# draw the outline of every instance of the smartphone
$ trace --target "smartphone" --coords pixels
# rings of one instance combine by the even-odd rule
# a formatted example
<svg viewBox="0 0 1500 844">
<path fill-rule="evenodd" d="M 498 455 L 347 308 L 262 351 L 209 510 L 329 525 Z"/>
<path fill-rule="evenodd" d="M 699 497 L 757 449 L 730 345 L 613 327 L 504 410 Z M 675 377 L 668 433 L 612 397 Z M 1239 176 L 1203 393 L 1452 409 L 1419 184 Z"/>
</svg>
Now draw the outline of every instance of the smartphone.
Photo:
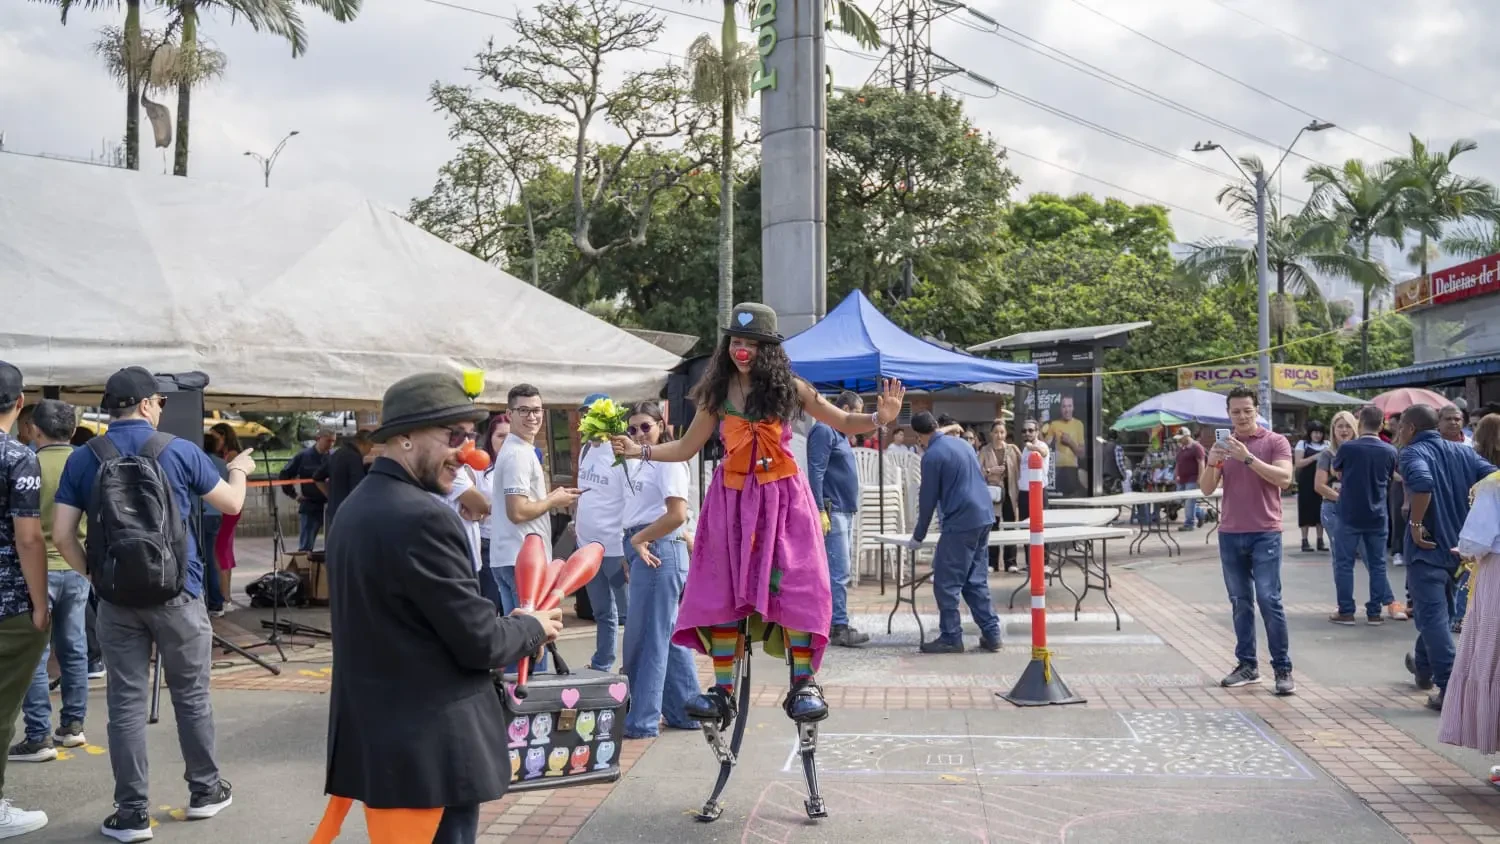
<svg viewBox="0 0 1500 844">
<path fill-rule="evenodd" d="M 1231 433 L 1229 429 L 1224 429 L 1220 428 L 1215 430 L 1215 437 L 1216 443 L 1223 443 L 1227 441 Z"/>
</svg>

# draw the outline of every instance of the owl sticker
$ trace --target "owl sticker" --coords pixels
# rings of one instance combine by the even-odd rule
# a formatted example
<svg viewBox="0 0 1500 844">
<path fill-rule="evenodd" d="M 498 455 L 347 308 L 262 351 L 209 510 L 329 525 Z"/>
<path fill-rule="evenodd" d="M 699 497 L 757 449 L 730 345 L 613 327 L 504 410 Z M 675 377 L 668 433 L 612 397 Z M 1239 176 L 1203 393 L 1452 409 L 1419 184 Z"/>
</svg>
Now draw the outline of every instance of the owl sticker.
<svg viewBox="0 0 1500 844">
<path fill-rule="evenodd" d="M 611 735 L 615 719 L 615 712 L 612 710 L 604 710 L 599 712 L 597 720 L 597 730 L 601 738 L 612 736 Z"/>
<path fill-rule="evenodd" d="M 579 774 L 587 771 L 587 766 L 590 756 L 590 750 L 588 745 L 580 745 L 574 749 L 571 755 L 571 760 L 572 764 L 569 773 L 574 774 Z"/>
<path fill-rule="evenodd" d="M 559 747 L 552 750 L 549 755 L 547 762 L 548 770 L 545 775 L 547 777 L 553 777 L 562 776 L 569 757 L 569 751 L 565 748 Z"/>
<path fill-rule="evenodd" d="M 576 720 L 576 731 L 581 740 L 586 743 L 592 740 L 596 724 L 596 713 L 592 711 L 587 711 L 580 714 Z"/>
<path fill-rule="evenodd" d="M 616 746 L 613 741 L 600 741 L 597 748 L 595 770 L 607 770 L 610 766 L 610 760 L 614 755 Z"/>
<path fill-rule="evenodd" d="M 521 748 L 526 746 L 529 729 L 529 719 L 525 716 L 513 718 L 508 727 L 509 748 Z"/>
<path fill-rule="evenodd" d="M 517 749 L 510 749 L 509 755 L 511 770 L 511 782 L 516 782 L 519 778 L 521 760 L 520 751 Z"/>
<path fill-rule="evenodd" d="M 551 734 L 553 722 L 551 713 L 541 713 L 534 716 L 532 720 L 532 736 L 531 745 L 535 746 L 549 744 Z"/>
<path fill-rule="evenodd" d="M 541 776 L 546 757 L 545 751 L 539 747 L 534 747 L 527 750 L 525 764 L 526 770 L 525 779 L 530 780 Z"/>
</svg>

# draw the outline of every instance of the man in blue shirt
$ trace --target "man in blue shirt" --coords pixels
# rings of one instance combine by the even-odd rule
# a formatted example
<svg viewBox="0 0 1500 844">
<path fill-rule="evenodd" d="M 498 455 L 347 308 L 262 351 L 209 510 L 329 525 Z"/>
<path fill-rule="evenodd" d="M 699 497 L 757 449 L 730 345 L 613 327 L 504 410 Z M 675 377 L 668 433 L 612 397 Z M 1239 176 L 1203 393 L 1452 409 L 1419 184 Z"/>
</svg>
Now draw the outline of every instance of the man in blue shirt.
<svg viewBox="0 0 1500 844">
<path fill-rule="evenodd" d="M 830 645 L 852 647 L 867 643 L 870 637 L 849 625 L 847 610 L 847 585 L 850 577 L 852 524 L 859 506 L 860 487 L 853 450 L 847 438 L 824 423 L 813 424 L 807 435 L 808 477 L 814 499 L 824 516 L 825 546 L 829 565 L 832 602 Z M 860 412 L 864 402 L 857 394 L 845 390 L 833 403 L 845 412 Z"/>
<path fill-rule="evenodd" d="M 313 444 L 300 452 L 287 462 L 277 477 L 281 480 L 303 479 L 309 482 L 282 487 L 284 494 L 298 501 L 299 523 L 299 551 L 311 552 L 323 527 L 327 498 L 318 484 L 314 482 L 327 463 L 335 438 L 332 430 L 320 429 Z"/>
<path fill-rule="evenodd" d="M 97 611 L 97 635 L 109 673 L 107 692 L 109 748 L 115 781 L 114 800 L 117 810 L 102 823 L 101 833 L 120 842 L 149 839 L 146 716 L 151 684 L 150 661 L 154 645 L 172 698 L 190 793 L 186 816 L 191 819 L 211 818 L 232 803 L 230 784 L 221 779 L 215 756 L 215 731 L 209 691 L 213 632 L 202 596 L 204 572 L 190 531 L 183 593 L 159 606 L 127 607 L 100 599 Z M 159 458 L 182 519 L 187 519 L 192 497 L 201 497 L 222 514 L 239 514 L 244 502 L 246 479 L 254 464 L 249 448 L 228 464 L 229 481 L 224 480 L 204 451 L 189 441 L 175 438 Z M 115 372 L 106 382 L 101 407 L 111 416 L 106 436 L 122 455 L 136 455 L 154 434 L 167 399 L 156 379 L 140 366 Z M 73 569 L 87 575 L 87 557 L 76 531 L 87 509 L 100 462 L 93 450 L 81 447 L 68 456 L 56 494 L 53 530 L 54 544 Z M 91 532 L 87 541 L 105 541 Z"/>
<path fill-rule="evenodd" d="M 1420 687 L 1438 686 L 1438 693 L 1430 697 L 1427 706 L 1440 712 L 1455 653 L 1451 630 L 1451 611 L 1459 560 L 1454 550 L 1469 509 L 1470 487 L 1498 469 L 1467 446 L 1443 439 L 1438 432 L 1439 414 L 1431 406 L 1418 404 L 1402 413 L 1399 441 L 1406 444 L 1400 454 L 1400 468 L 1410 509 L 1404 545 L 1408 567 L 1408 583 L 1418 635 L 1414 656 L 1408 663 Z"/>
<path fill-rule="evenodd" d="M 1001 648 L 1002 628 L 991 602 L 988 580 L 988 541 L 993 519 L 993 506 L 973 449 L 963 440 L 937 432 L 937 422 L 928 411 L 913 415 L 910 425 L 924 448 L 918 517 L 913 533 L 913 552 L 925 537 L 934 511 L 940 511 L 941 529 L 933 562 L 933 584 L 940 615 L 940 637 L 921 645 L 922 653 L 962 653 L 964 649 L 958 603 L 961 595 L 981 632 L 980 647 L 994 653 Z"/>
<path fill-rule="evenodd" d="M 1366 622 L 1375 625 L 1383 622 L 1382 608 L 1394 602 L 1387 574 L 1385 554 L 1388 526 L 1387 496 L 1390 481 L 1398 460 L 1396 449 L 1379 437 L 1383 413 L 1377 406 L 1369 405 L 1358 411 L 1359 436 L 1338 446 L 1332 461 L 1332 469 L 1340 475 L 1341 484 L 1336 501 L 1339 534 L 1334 538 L 1334 573 L 1338 607 L 1330 622 L 1346 625 L 1355 625 L 1354 574 L 1356 552 L 1361 552 L 1369 573 L 1371 598 L 1366 605 Z"/>
</svg>

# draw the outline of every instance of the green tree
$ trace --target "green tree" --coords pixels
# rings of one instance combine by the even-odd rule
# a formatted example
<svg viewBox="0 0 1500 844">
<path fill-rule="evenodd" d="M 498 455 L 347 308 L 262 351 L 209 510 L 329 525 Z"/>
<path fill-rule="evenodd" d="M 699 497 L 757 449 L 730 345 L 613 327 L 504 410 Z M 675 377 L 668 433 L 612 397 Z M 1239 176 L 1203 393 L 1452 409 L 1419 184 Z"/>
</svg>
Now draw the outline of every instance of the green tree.
<svg viewBox="0 0 1500 844">
<path fill-rule="evenodd" d="M 143 45 L 141 17 L 141 0 L 123 0 L 126 14 L 120 37 L 120 66 L 126 91 L 126 122 L 124 142 L 126 168 L 139 170 L 139 144 L 140 100 L 145 84 L 147 70 L 151 63 L 150 53 Z M 59 8 L 61 23 L 66 26 L 70 12 L 75 10 L 92 11 L 105 8 L 119 8 L 122 0 L 36 0 Z M 110 56 L 101 53 L 108 64 Z M 169 35 L 163 40 L 171 40 Z"/>
<path fill-rule="evenodd" d="M 1418 234 L 1417 256 L 1421 275 L 1427 275 L 1431 241 L 1440 240 L 1446 224 L 1482 214 L 1496 205 L 1495 187 L 1485 180 L 1460 176 L 1452 170 L 1454 160 L 1464 153 L 1478 148 L 1475 141 L 1463 139 L 1453 142 L 1446 152 L 1435 152 L 1411 134 L 1409 155 L 1386 162 L 1398 183 L 1399 212 L 1403 225 Z"/>
<path fill-rule="evenodd" d="M 1471 259 L 1489 256 L 1500 252 L 1500 224 L 1493 220 L 1486 220 L 1482 222 L 1470 222 L 1458 228 L 1453 234 L 1443 238 L 1441 242 L 1443 249 L 1456 256 Z"/>
<path fill-rule="evenodd" d="M 1132 205 L 1115 198 L 1098 199 L 1089 194 L 1078 194 L 1066 198 L 1050 193 L 1038 193 L 1011 207 L 1005 216 L 1011 235 L 1022 243 L 1036 243 L 1053 240 L 1075 232 L 1080 232 L 1091 246 L 1135 255 L 1152 264 L 1170 264 L 1172 259 L 1169 250 L 1174 238 L 1166 208 L 1153 204 Z"/>
</svg>

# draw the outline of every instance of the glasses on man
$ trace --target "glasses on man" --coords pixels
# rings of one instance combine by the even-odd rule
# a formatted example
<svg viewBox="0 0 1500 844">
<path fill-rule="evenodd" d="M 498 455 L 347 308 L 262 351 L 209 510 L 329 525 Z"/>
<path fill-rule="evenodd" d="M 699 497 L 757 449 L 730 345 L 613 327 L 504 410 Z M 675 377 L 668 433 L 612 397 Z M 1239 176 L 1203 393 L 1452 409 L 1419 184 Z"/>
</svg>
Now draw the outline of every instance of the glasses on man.
<svg viewBox="0 0 1500 844">
<path fill-rule="evenodd" d="M 159 409 L 164 409 L 167 403 L 167 397 L 163 395 L 155 395 L 151 400 L 156 404 Z"/>
<path fill-rule="evenodd" d="M 473 430 L 469 430 L 449 428 L 444 428 L 448 435 L 448 446 L 451 448 L 460 448 L 465 442 L 477 439 L 477 432 Z"/>
<path fill-rule="evenodd" d="M 538 407 L 534 408 L 528 407 L 519 407 L 510 409 L 510 414 L 522 416 L 537 417 L 541 416 L 543 412 L 543 408 Z"/>
<path fill-rule="evenodd" d="M 628 435 L 632 436 L 649 434 L 653 429 L 653 424 L 649 422 L 645 422 L 638 425 L 630 425 L 627 430 Z"/>
</svg>

